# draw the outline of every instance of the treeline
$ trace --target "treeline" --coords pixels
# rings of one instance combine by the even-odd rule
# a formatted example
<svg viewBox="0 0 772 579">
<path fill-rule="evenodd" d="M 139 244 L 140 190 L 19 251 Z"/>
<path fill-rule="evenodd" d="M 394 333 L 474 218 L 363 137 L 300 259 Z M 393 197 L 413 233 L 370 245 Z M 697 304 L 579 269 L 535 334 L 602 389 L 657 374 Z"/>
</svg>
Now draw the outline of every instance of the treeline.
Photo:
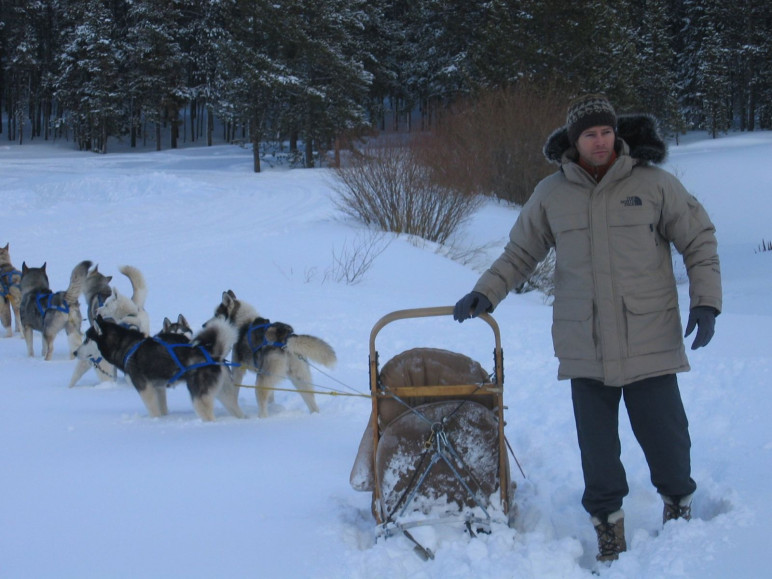
<svg viewBox="0 0 772 579">
<path fill-rule="evenodd" d="M 216 126 L 226 141 L 240 140 L 254 144 L 256 171 L 260 170 L 260 148 L 271 142 L 284 142 L 311 167 L 315 150 L 324 151 L 364 129 L 395 130 L 429 127 L 450 102 L 526 82 L 571 94 L 586 90 L 607 92 L 621 110 L 653 111 L 672 134 L 696 127 L 717 134 L 730 130 L 772 129 L 772 1 L 746 0 L 730 3 L 717 0 L 593 0 L 581 3 L 551 0 L 0 0 L 0 130 L 11 140 L 69 138 L 81 149 L 106 152 L 109 138 L 121 136 L 135 146 L 149 142 L 177 147 L 179 140 L 212 142 Z"/>
</svg>

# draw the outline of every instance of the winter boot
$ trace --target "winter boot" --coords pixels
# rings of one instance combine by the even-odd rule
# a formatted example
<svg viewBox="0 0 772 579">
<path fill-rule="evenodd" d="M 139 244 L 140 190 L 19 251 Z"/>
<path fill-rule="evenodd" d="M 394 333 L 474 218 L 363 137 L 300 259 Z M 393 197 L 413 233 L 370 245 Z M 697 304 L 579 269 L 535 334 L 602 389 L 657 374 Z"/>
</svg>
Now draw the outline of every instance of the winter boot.
<svg viewBox="0 0 772 579">
<path fill-rule="evenodd" d="M 621 509 L 605 517 L 605 521 L 595 516 L 591 518 L 593 524 L 597 535 L 598 543 L 598 554 L 595 559 L 602 562 L 607 561 L 612 561 L 618 559 L 619 553 L 626 551 L 626 543 L 624 533 L 624 513 Z"/>
<path fill-rule="evenodd" d="M 681 519 L 688 521 L 691 519 L 691 508 L 692 494 L 690 494 L 680 498 L 661 495 L 664 502 L 663 519 L 663 524 L 667 523 L 670 520 Z"/>
</svg>

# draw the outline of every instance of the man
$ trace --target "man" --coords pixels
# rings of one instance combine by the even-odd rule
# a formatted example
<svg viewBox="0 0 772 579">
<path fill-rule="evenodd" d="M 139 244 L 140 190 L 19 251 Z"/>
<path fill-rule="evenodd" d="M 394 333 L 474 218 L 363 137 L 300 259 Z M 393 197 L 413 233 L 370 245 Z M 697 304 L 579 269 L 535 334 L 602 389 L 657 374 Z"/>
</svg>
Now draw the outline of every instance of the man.
<svg viewBox="0 0 772 579">
<path fill-rule="evenodd" d="M 691 498 L 697 486 L 691 477 L 688 425 L 675 374 L 690 370 L 684 349 L 670 245 L 682 254 L 690 284 L 690 311 L 685 336 L 697 328 L 692 350 L 707 345 L 713 335 L 715 319 L 721 309 L 721 283 L 715 229 L 702 206 L 673 175 L 652 165 L 664 162 L 667 148 L 657 131 L 655 119 L 646 115 L 617 116 L 606 96 L 591 93 L 576 100 L 569 105 L 566 125 L 552 133 L 543 149 L 546 157 L 561 169 L 539 183 L 519 215 L 503 253 L 480 278 L 472 292 L 463 297 L 454 307 L 454 318 L 460 322 L 496 307 L 512 290 L 524 282 L 553 246 L 556 252 L 552 335 L 555 354 L 559 361 L 558 379 L 571 379 L 573 405 L 585 484 L 582 502 L 597 531 L 600 561 L 615 560 L 626 548 L 622 502 L 629 490 L 620 456 L 618 428 L 619 401 L 623 396 L 634 434 L 645 454 L 653 484 L 664 500 L 663 521 L 691 517 Z"/>
</svg>

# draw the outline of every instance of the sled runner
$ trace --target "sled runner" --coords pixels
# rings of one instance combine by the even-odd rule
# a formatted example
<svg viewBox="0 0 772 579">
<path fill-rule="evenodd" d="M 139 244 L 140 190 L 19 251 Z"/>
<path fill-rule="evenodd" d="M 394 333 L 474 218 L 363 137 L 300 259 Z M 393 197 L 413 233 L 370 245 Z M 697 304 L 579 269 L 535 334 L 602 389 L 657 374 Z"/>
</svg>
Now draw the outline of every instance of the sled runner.
<svg viewBox="0 0 772 579">
<path fill-rule="evenodd" d="M 357 490 L 372 492 L 372 511 L 378 525 L 378 534 L 388 536 L 400 532 L 417 544 L 407 530 L 411 526 L 459 521 L 472 533 L 476 530 L 488 530 L 494 517 L 509 524 L 513 522 L 514 508 L 504 433 L 503 360 L 498 325 L 489 314 L 478 317 L 491 327 L 494 337 L 494 371 L 490 376 L 478 362 L 462 354 L 435 348 L 415 348 L 396 355 L 379 370 L 378 353 L 375 344 L 378 333 L 388 324 L 402 319 L 452 315 L 453 307 L 435 307 L 395 311 L 381 318 L 371 330 L 369 369 L 373 409 L 369 424 L 363 435 L 351 476 L 351 485 Z M 426 557 L 432 554 L 418 545 Z"/>
</svg>

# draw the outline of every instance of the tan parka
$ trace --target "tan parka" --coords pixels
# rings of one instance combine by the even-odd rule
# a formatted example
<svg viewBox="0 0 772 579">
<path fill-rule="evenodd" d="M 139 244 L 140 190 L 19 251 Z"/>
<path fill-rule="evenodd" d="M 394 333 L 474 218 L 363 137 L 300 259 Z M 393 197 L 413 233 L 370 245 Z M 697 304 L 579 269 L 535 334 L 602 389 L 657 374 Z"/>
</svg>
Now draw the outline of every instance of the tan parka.
<svg viewBox="0 0 772 579">
<path fill-rule="evenodd" d="M 555 353 L 559 360 L 558 378 L 592 378 L 614 387 L 650 377 L 688 370 L 671 255 L 671 243 L 683 257 L 689 279 L 690 307 L 709 306 L 721 311 L 721 284 L 715 229 L 703 207 L 673 175 L 651 164 L 663 162 L 667 151 L 652 117 L 641 115 L 619 117 L 616 146 L 618 159 L 598 184 L 575 161 L 578 155 L 568 141 L 564 127 L 551 135 L 544 149 L 548 159 L 561 164 L 561 169 L 539 183 L 514 224 L 503 253 L 480 278 L 474 289 L 486 295 L 494 307 L 514 288 L 522 284 L 553 246 L 556 252 L 552 334 Z"/>
</svg>

